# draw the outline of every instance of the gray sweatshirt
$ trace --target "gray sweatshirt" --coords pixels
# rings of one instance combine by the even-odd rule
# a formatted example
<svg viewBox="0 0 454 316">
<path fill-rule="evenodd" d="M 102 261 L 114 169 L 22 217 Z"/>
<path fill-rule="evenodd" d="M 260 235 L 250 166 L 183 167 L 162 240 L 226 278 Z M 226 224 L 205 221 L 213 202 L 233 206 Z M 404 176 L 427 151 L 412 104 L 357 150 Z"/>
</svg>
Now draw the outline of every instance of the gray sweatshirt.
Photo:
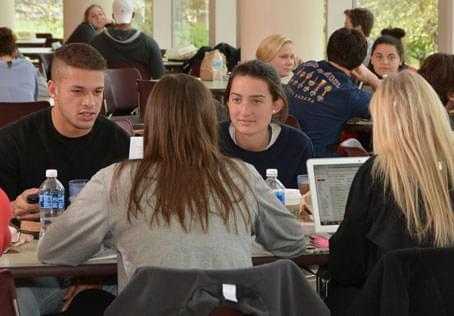
<svg viewBox="0 0 454 316">
<path fill-rule="evenodd" d="M 252 266 L 251 251 L 251 235 L 255 233 L 257 241 L 273 254 L 280 257 L 294 257 L 302 254 L 305 248 L 303 229 L 297 221 L 276 198 L 253 166 L 240 162 L 245 175 L 249 179 L 253 192 L 248 191 L 238 176 L 233 179 L 246 195 L 244 200 L 236 205 L 235 212 L 247 212 L 246 202 L 251 216 L 250 225 L 244 225 L 241 215 L 237 214 L 238 224 L 238 232 L 233 229 L 228 230 L 221 217 L 216 214 L 215 203 L 211 201 L 213 212 L 209 219 L 208 232 L 203 232 L 197 221 L 193 221 L 190 232 L 184 232 L 177 219 L 171 219 L 170 227 L 164 224 L 150 226 L 151 207 L 144 207 L 146 214 L 139 214 L 137 219 L 132 216 L 129 224 L 126 214 L 128 198 L 135 165 L 130 165 L 122 171 L 114 200 L 110 198 L 111 183 L 116 164 L 100 170 L 89 182 L 69 208 L 49 227 L 44 237 L 40 240 L 38 248 L 38 260 L 51 264 L 76 265 L 83 263 L 99 250 L 101 246 L 113 248 L 118 254 L 118 270 L 119 290 L 121 290 L 139 267 L 154 266 L 174 268 L 223 269 L 243 268 Z M 230 224 L 234 224 L 230 215 Z M 149 194 L 153 191 L 150 187 Z"/>
</svg>

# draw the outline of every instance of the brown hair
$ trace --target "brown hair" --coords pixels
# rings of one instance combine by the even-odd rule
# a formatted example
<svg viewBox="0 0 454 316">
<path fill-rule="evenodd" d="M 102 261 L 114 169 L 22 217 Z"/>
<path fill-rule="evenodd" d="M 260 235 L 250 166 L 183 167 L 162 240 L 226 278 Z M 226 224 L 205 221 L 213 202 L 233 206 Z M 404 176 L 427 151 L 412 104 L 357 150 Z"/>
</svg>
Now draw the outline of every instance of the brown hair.
<svg viewBox="0 0 454 316">
<path fill-rule="evenodd" d="M 426 58 L 423 62 L 418 72 L 421 75 L 428 81 L 437 93 L 440 99 L 445 106 L 448 102 L 448 95 L 454 91 L 454 55 L 452 55 L 441 53 L 435 53 Z"/>
<path fill-rule="evenodd" d="M 11 55 L 16 49 L 16 37 L 12 30 L 6 27 L 0 27 L 0 56 Z"/>
<path fill-rule="evenodd" d="M 221 154 L 218 147 L 218 136 L 215 107 L 211 93 L 198 79 L 185 74 L 171 74 L 163 77 L 155 86 L 148 100 L 144 120 L 144 157 L 138 162 L 122 162 L 117 170 L 117 176 L 127 164 L 136 164 L 128 202 L 128 220 L 146 212 L 142 205 L 153 206 L 150 224 L 160 225 L 161 218 L 168 226 L 174 216 L 185 231 L 190 231 L 192 223 L 198 222 L 204 232 L 208 230 L 210 216 L 215 214 L 221 217 L 228 228 L 231 215 L 237 228 L 238 205 L 245 197 L 245 192 L 250 187 L 242 169 L 236 161 Z M 246 226 L 250 221 L 249 209 L 246 214 L 240 214 Z M 243 185 L 235 183 L 234 176 L 240 179 Z M 148 196 L 150 188 L 154 188 L 152 194 Z"/>
<path fill-rule="evenodd" d="M 89 23 L 89 17 L 90 11 L 94 8 L 98 8 L 102 11 L 104 12 L 103 8 L 100 5 L 96 4 L 92 4 L 85 10 L 84 15 L 83 22 L 85 23 Z"/>
<path fill-rule="evenodd" d="M 264 81 L 267 85 L 273 101 L 276 101 L 280 99 L 283 101 L 283 106 L 280 111 L 272 116 L 273 121 L 281 123 L 285 123 L 288 116 L 288 104 L 286 95 L 281 84 L 280 77 L 273 66 L 260 60 L 252 60 L 238 65 L 234 68 L 228 82 L 224 95 L 224 102 L 226 106 L 229 99 L 233 80 L 238 76 L 247 76 Z"/>
<path fill-rule="evenodd" d="M 63 63 L 65 65 L 77 68 L 89 70 L 106 70 L 106 61 L 102 55 L 94 48 L 90 45 L 83 43 L 70 43 L 72 44 L 67 44 L 60 48 L 56 50 L 53 60 L 51 69 L 53 81 L 57 77 L 60 70 L 59 64 Z"/>
<path fill-rule="evenodd" d="M 372 13 L 367 9 L 363 8 L 355 8 L 353 9 L 346 10 L 345 9 L 344 14 L 350 18 L 353 27 L 361 26 L 362 31 L 367 38 L 370 34 L 374 24 L 374 17 Z"/>
</svg>

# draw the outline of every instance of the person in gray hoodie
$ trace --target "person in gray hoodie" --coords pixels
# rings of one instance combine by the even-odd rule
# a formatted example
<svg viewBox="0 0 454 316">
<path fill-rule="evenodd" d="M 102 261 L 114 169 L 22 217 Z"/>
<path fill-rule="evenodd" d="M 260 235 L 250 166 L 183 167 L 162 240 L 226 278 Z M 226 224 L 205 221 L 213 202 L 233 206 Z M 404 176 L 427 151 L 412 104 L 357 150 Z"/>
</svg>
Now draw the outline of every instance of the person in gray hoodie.
<svg viewBox="0 0 454 316">
<path fill-rule="evenodd" d="M 131 22 L 134 15 L 134 9 L 131 0 L 113 0 L 113 18 L 115 23 L 110 27 L 106 28 L 103 32 L 99 34 L 91 41 L 91 45 L 97 49 L 104 57 L 109 65 L 120 64 L 130 64 L 134 63 L 143 65 L 148 69 L 152 79 L 158 79 L 163 75 L 165 71 L 159 46 L 156 41 L 141 31 L 130 27 Z"/>
</svg>

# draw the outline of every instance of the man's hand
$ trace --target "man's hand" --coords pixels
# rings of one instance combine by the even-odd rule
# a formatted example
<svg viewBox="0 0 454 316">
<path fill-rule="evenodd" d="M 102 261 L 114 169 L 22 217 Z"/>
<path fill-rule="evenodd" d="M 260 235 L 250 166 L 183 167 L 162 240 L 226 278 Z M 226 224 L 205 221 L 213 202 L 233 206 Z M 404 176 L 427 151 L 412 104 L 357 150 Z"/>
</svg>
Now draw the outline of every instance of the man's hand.
<svg viewBox="0 0 454 316">
<path fill-rule="evenodd" d="M 352 70 L 352 75 L 353 79 L 369 84 L 374 91 L 378 86 L 380 82 L 380 81 L 376 75 L 372 72 L 365 66 L 361 64 L 360 66 Z"/>
<path fill-rule="evenodd" d="M 26 190 L 19 195 L 16 200 L 10 203 L 13 213 L 14 217 L 20 220 L 34 220 L 39 219 L 39 208 L 38 203 L 32 204 L 27 202 L 27 196 L 34 194 L 38 194 L 39 190 L 38 188 L 32 188 Z"/>
</svg>

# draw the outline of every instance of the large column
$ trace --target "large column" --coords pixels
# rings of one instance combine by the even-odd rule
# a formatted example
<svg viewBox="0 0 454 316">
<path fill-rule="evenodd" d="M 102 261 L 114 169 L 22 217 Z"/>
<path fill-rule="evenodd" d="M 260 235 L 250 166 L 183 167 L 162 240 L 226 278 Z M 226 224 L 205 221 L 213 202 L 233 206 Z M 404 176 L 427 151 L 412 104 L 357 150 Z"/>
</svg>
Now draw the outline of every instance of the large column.
<svg viewBox="0 0 454 316">
<path fill-rule="evenodd" d="M 212 47 L 221 42 L 227 43 L 233 46 L 237 46 L 237 28 L 236 30 L 237 22 L 237 5 L 235 1 L 231 0 L 209 0 L 209 10 L 210 14 L 209 23 L 209 46 Z"/>
<path fill-rule="evenodd" d="M 66 40 L 77 26 L 77 25 L 81 23 L 83 19 L 84 13 L 87 7 L 94 3 L 99 4 L 104 9 L 106 16 L 111 17 L 112 15 L 112 0 L 96 0 L 95 2 L 92 0 L 64 0 L 63 3 L 64 25 L 64 39 Z"/>
<path fill-rule="evenodd" d="M 296 54 L 304 60 L 315 59 L 324 59 L 325 41 L 324 30 L 326 26 L 325 8 L 325 1 L 301 0 L 248 0 L 244 1 L 238 0 L 237 5 L 239 40 L 238 46 L 242 49 L 242 60 L 246 60 L 255 58 L 255 52 L 258 45 L 262 39 L 269 35 L 279 33 L 284 34 L 293 40 L 295 47 Z"/>
<path fill-rule="evenodd" d="M 439 0 L 438 5 L 438 12 L 439 16 L 438 25 L 438 51 L 449 54 L 454 54 L 454 0 Z"/>
<path fill-rule="evenodd" d="M 13 30 L 15 29 L 15 0 L 4 0 L 0 1 L 0 26 L 7 27 L 8 27 Z"/>
</svg>

